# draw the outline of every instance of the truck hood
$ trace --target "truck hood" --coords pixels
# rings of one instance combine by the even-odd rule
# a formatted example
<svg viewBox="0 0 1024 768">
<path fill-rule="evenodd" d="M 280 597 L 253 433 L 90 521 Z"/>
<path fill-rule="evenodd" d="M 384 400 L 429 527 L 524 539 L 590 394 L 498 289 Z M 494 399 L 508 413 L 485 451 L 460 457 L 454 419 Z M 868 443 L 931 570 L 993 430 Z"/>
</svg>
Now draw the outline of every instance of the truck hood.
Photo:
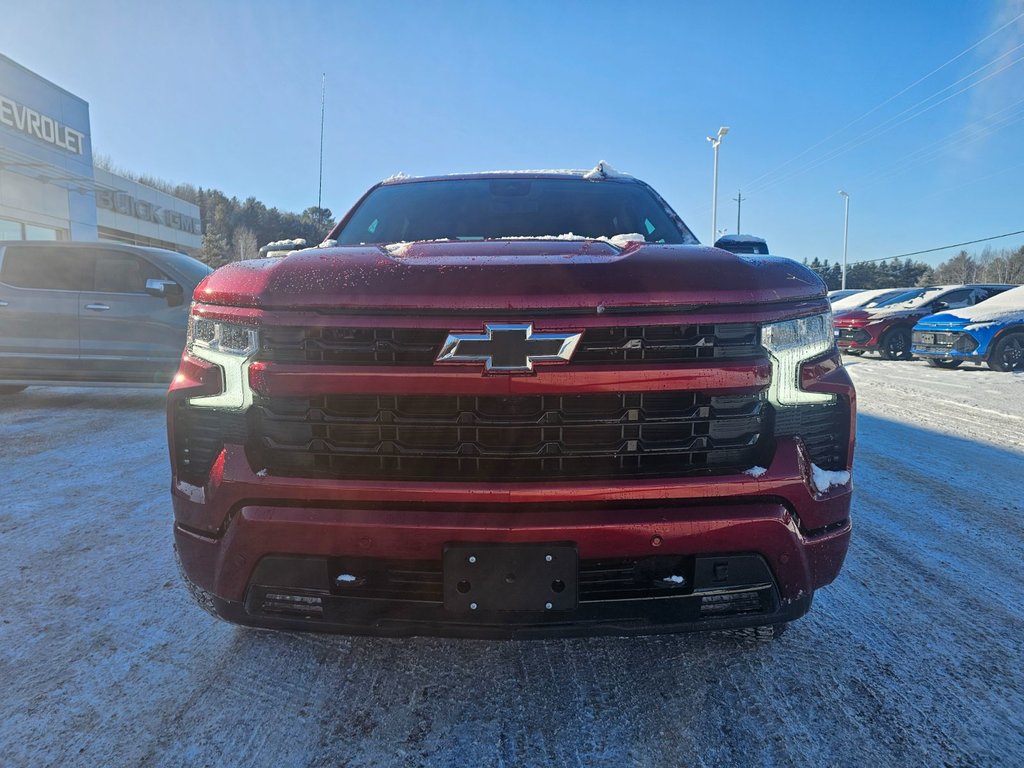
<svg viewBox="0 0 1024 768">
<path fill-rule="evenodd" d="M 622 249 L 603 241 L 504 240 L 419 242 L 389 246 L 344 246 L 297 251 L 284 258 L 240 262 L 220 268 L 196 288 L 194 299 L 203 303 L 271 309 L 406 311 L 424 310 L 451 311 L 541 309 L 550 310 L 588 310 L 757 304 L 812 299 L 825 296 L 825 285 L 812 271 L 789 259 L 767 256 L 739 256 L 720 249 L 700 246 L 630 243 Z"/>
</svg>

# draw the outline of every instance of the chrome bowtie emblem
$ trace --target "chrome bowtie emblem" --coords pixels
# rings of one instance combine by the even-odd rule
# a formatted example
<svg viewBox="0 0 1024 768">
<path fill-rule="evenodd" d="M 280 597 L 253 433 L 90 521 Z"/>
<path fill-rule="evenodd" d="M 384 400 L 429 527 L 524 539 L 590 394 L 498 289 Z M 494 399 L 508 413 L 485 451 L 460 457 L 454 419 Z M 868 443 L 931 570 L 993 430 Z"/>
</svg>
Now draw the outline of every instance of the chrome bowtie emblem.
<svg viewBox="0 0 1024 768">
<path fill-rule="evenodd" d="M 451 333 L 447 338 L 436 360 L 439 363 L 463 363 L 484 362 L 488 372 L 532 372 L 534 362 L 566 362 L 570 359 L 581 337 L 582 333 L 534 333 L 532 323 L 522 324 L 486 324 L 484 334 L 460 333 Z"/>
</svg>

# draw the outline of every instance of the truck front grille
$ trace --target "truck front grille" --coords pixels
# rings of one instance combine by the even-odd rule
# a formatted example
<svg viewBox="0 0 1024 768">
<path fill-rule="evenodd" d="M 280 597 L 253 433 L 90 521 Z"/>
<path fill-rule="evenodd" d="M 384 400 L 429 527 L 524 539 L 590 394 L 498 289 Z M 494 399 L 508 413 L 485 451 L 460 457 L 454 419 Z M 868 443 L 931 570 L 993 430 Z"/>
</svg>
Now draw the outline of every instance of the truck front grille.
<svg viewBox="0 0 1024 768">
<path fill-rule="evenodd" d="M 723 360 L 748 358 L 761 354 L 758 326 L 752 323 L 739 324 L 653 325 L 587 328 L 570 364 L 595 364 L 640 362 L 679 363 L 703 360 Z M 434 363 L 448 334 L 447 330 L 429 329 L 321 327 L 269 327 L 262 331 L 261 359 L 286 363 L 325 363 L 337 365 L 428 366 Z"/>
<path fill-rule="evenodd" d="M 309 398 L 262 398 L 254 403 L 248 449 L 252 465 L 275 475 L 379 480 L 528 481 L 585 478 L 590 479 L 737 472 L 754 465 L 770 447 L 761 439 L 768 406 L 761 395 L 713 396 L 691 391 L 674 392 L 608 393 L 496 397 L 443 396 L 332 395 Z"/>
</svg>

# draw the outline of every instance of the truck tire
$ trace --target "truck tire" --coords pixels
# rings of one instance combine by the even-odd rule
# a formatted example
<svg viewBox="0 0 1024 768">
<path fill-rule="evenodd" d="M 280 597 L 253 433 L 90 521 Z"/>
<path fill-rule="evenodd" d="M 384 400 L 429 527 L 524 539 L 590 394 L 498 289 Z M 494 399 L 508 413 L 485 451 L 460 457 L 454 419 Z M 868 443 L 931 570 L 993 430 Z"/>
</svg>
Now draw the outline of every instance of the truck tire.
<svg viewBox="0 0 1024 768">
<path fill-rule="evenodd" d="M 1024 332 L 1014 332 L 1006 335 L 997 342 L 987 361 L 988 366 L 993 370 L 1003 372 L 1024 371 Z"/>
<path fill-rule="evenodd" d="M 911 334 L 908 328 L 899 327 L 890 330 L 882 337 L 879 348 L 881 355 L 884 359 L 891 360 L 906 360 L 911 358 Z"/>
<path fill-rule="evenodd" d="M 5 395 L 9 395 L 16 394 L 26 389 L 26 385 L 0 385 L 0 396 Z"/>
<path fill-rule="evenodd" d="M 948 369 L 955 369 L 961 365 L 962 361 L 958 360 L 945 360 L 933 358 L 926 358 L 926 361 L 929 366 L 934 367 Z"/>
</svg>

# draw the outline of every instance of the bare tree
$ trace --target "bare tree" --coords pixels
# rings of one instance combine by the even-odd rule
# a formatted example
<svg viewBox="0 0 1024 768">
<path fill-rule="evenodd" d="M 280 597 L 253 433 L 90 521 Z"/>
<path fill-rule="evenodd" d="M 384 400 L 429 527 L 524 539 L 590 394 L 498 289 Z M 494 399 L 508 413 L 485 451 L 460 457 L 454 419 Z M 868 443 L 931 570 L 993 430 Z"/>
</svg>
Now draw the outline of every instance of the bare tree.
<svg viewBox="0 0 1024 768">
<path fill-rule="evenodd" d="M 259 254 L 257 237 L 254 231 L 248 227 L 244 226 L 240 226 L 233 231 L 232 238 L 236 255 L 238 260 L 245 260 L 257 258 Z"/>
</svg>

